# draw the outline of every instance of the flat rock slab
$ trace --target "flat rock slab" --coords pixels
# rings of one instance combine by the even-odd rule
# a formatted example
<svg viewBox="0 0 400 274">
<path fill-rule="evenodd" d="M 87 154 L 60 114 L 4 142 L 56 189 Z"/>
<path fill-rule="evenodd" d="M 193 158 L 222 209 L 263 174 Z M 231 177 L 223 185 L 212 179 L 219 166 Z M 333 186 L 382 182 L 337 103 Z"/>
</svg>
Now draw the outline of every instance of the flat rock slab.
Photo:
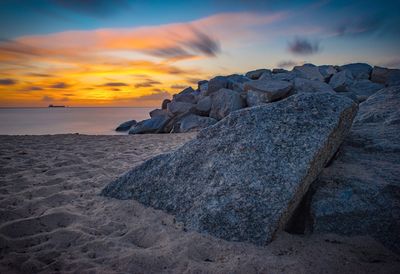
<svg viewBox="0 0 400 274">
<path fill-rule="evenodd" d="M 350 99 L 326 93 L 294 95 L 285 100 L 270 104 L 241 110 L 234 112 L 218 123 L 199 132 L 198 136 L 173 152 L 157 156 L 136 167 L 105 187 L 101 195 L 122 199 L 135 199 L 144 204 L 174 214 L 178 221 L 183 221 L 187 228 L 228 240 L 251 242 L 260 245 L 270 242 L 278 230 L 282 229 L 311 184 L 336 151 L 348 132 L 358 106 Z"/>
</svg>

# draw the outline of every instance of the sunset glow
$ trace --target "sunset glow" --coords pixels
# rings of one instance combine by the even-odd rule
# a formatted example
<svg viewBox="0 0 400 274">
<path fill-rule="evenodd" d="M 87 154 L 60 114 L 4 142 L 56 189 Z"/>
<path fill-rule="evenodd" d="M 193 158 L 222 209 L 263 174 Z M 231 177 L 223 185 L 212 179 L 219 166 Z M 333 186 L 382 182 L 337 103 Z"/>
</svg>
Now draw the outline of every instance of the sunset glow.
<svg viewBox="0 0 400 274">
<path fill-rule="evenodd" d="M 399 18 L 385 11 L 385 22 L 373 20 L 381 11 L 372 2 L 359 1 L 348 5 L 339 1 L 304 1 L 295 5 L 283 4 L 279 2 L 248 4 L 241 2 L 236 5 L 214 4 L 208 9 L 200 8 L 190 16 L 178 14 L 181 10 L 172 4 L 167 6 L 157 3 L 152 6 L 153 13 L 149 12 L 150 3 L 143 6 L 129 1 L 106 1 L 106 7 L 94 14 L 85 12 L 86 6 L 78 1 L 47 1 L 2 1 L 1 12 L 2 24 L 0 46 L 0 107 L 31 106 L 45 106 L 51 103 L 73 106 L 156 106 L 164 99 L 188 86 L 197 87 L 197 81 L 219 74 L 243 73 L 251 69 L 266 67 L 288 67 L 306 62 L 340 64 L 353 61 L 361 61 L 376 65 L 399 67 L 400 63 L 398 28 L 393 27 L 399 22 Z M 21 17 L 13 12 L 18 8 L 25 8 L 26 20 L 36 20 L 32 26 L 26 21 L 19 27 Z M 331 17 L 341 9 L 342 18 Z M 176 16 L 172 20 L 168 12 L 174 10 Z M 2 27 L 12 23 L 15 30 Z M 191 10 L 200 4 L 188 3 L 192 5 Z M 305 45 L 305 49 L 295 47 Z"/>
</svg>

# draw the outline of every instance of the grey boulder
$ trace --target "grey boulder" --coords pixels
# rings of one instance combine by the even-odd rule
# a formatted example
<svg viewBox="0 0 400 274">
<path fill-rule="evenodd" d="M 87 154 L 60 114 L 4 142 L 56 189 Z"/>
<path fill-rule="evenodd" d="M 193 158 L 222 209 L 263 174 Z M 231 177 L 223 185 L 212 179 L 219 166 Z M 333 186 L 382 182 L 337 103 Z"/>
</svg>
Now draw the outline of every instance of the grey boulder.
<svg viewBox="0 0 400 274">
<path fill-rule="evenodd" d="M 177 115 L 189 112 L 193 109 L 194 105 L 194 104 L 186 102 L 182 102 L 172 101 L 172 102 L 168 104 L 167 108 L 168 112 L 172 115 Z"/>
<path fill-rule="evenodd" d="M 244 83 L 244 91 L 248 92 L 253 91 L 252 93 L 258 93 L 257 95 L 263 103 L 270 102 L 278 100 L 283 98 L 287 96 L 292 88 L 292 84 L 290 82 L 277 80 L 266 80 L 255 80 Z"/>
<path fill-rule="evenodd" d="M 127 131 L 133 126 L 137 124 L 136 120 L 131 120 L 127 121 L 119 125 L 115 130 L 116 131 L 120 132 Z"/>
<path fill-rule="evenodd" d="M 197 102 L 197 97 L 193 88 L 189 87 L 188 87 L 178 94 L 173 95 L 173 101 L 180 102 L 184 102 L 194 104 Z"/>
<path fill-rule="evenodd" d="M 211 108 L 209 116 L 215 119 L 220 120 L 232 112 L 240 109 L 245 107 L 245 103 L 241 96 L 238 92 L 228 89 L 223 88 L 219 90 L 211 95 L 211 102 L 212 100 Z"/>
<path fill-rule="evenodd" d="M 248 107 L 250 107 L 262 105 L 267 103 L 267 102 L 264 97 L 264 94 L 261 92 L 250 90 L 246 92 L 246 103 Z"/>
<path fill-rule="evenodd" d="M 355 81 L 348 87 L 348 91 L 352 93 L 356 96 L 358 102 L 362 102 L 366 100 L 367 98 L 375 93 L 381 89 L 384 88 L 384 84 L 375 83 L 369 80 L 362 80 Z"/>
<path fill-rule="evenodd" d="M 163 129 L 166 124 L 169 120 L 170 118 L 167 116 L 157 116 L 152 118 L 144 120 L 138 123 L 129 130 L 129 134 L 136 134 L 155 133 L 159 133 L 163 132 Z"/>
<path fill-rule="evenodd" d="M 348 87 L 353 84 L 354 79 L 352 73 L 348 70 L 343 70 L 333 75 L 329 82 L 329 84 L 335 91 L 340 92 L 346 92 L 348 91 Z"/>
<path fill-rule="evenodd" d="M 371 81 L 383 84 L 387 86 L 391 86 L 400 85 L 400 69 L 391 69 L 375 66 L 372 71 L 371 77 Z"/>
<path fill-rule="evenodd" d="M 199 100 L 195 106 L 195 112 L 200 114 L 208 116 L 211 110 L 212 102 L 211 97 L 209 96 L 205 96 Z"/>
<path fill-rule="evenodd" d="M 207 96 L 210 95 L 215 92 L 223 88 L 226 88 L 228 84 L 228 80 L 226 76 L 217 76 L 209 80 L 207 87 L 207 92 L 203 95 Z"/>
<path fill-rule="evenodd" d="M 310 80 L 302 78 L 295 78 L 293 82 L 294 90 L 295 93 L 308 93 L 323 92 L 334 93 L 334 91 L 331 86 L 324 82 L 319 81 L 315 80 Z"/>
<path fill-rule="evenodd" d="M 267 74 L 271 74 L 271 71 L 267 69 L 259 69 L 251 71 L 250 71 L 245 74 L 246 77 L 252 80 L 256 80 L 260 78 L 261 76 L 262 75 L 266 73 Z"/>
<path fill-rule="evenodd" d="M 353 78 L 358 80 L 365 79 L 369 79 L 371 74 L 372 68 L 370 65 L 363 63 L 351 63 L 353 64 L 349 64 L 341 66 L 339 68 L 340 71 L 347 70 L 349 70 L 352 74 Z"/>
<path fill-rule="evenodd" d="M 312 80 L 324 81 L 325 79 L 320 72 L 319 68 L 316 66 L 312 64 L 305 64 L 301 66 L 296 66 L 293 68 L 293 72 L 294 72 L 300 77 Z"/>
<path fill-rule="evenodd" d="M 155 109 L 151 111 L 150 112 L 149 114 L 151 118 L 153 118 L 159 116 L 168 116 L 169 114 L 169 112 L 165 109 Z"/>
<path fill-rule="evenodd" d="M 174 215 L 190 229 L 232 241 L 245 241 L 263 245 L 271 241 L 278 230 L 282 229 L 310 185 L 338 148 L 350 128 L 357 106 L 349 99 L 325 93 L 294 95 L 285 100 L 272 104 L 236 111 L 220 122 L 199 132 L 198 136 L 174 151 L 157 156 L 134 168 L 104 188 L 100 194 L 120 199 L 135 199 L 145 205 L 166 211 Z"/>
<path fill-rule="evenodd" d="M 380 90 L 361 104 L 350 133 L 343 145 L 336 160 L 328 167 L 324 169 L 318 181 L 313 184 L 314 194 L 311 201 L 311 216 L 314 221 L 313 230 L 320 233 L 334 233 L 346 235 L 369 235 L 380 241 L 395 252 L 400 253 L 400 144 L 400 86 Z"/>
<path fill-rule="evenodd" d="M 324 81 L 327 82 L 329 81 L 332 76 L 336 73 L 337 73 L 337 71 L 334 66 L 330 65 L 320 65 L 322 66 L 318 66 L 319 71 L 324 78 Z"/>
<path fill-rule="evenodd" d="M 184 116 L 179 122 L 175 124 L 173 132 L 176 133 L 181 133 L 193 131 L 197 131 L 212 125 L 216 123 L 218 121 L 215 119 L 210 117 L 206 117 L 193 114 L 189 114 L 189 115 Z"/>
</svg>

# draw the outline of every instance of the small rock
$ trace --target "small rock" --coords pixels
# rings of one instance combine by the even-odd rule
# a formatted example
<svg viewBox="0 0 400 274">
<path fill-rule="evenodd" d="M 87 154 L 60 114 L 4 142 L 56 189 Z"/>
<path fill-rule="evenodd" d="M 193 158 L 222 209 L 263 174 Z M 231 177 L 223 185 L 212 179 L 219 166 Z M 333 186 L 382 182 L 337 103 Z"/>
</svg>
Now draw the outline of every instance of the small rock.
<svg viewBox="0 0 400 274">
<path fill-rule="evenodd" d="M 136 120 L 129 120 L 131 121 L 127 121 L 119 125 L 115 130 L 119 132 L 127 131 L 133 126 L 137 124 Z"/>
<path fill-rule="evenodd" d="M 142 121 L 138 123 L 129 130 L 129 134 L 136 134 L 155 133 L 161 133 L 165 124 L 171 119 L 167 116 L 156 116 L 156 117 L 145 120 Z"/>
</svg>

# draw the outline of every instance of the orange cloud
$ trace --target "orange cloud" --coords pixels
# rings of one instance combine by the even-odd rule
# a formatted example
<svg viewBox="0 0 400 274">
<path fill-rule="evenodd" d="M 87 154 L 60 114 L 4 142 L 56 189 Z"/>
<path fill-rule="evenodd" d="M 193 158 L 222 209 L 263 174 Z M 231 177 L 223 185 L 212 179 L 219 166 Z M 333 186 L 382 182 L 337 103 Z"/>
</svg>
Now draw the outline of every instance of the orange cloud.
<svg viewBox="0 0 400 274">
<path fill-rule="evenodd" d="M 193 77 L 201 79 L 213 74 L 212 69 L 205 72 L 196 65 L 196 60 L 217 57 L 223 50 L 223 44 L 230 43 L 253 36 L 252 27 L 273 23 L 285 17 L 283 13 L 270 14 L 244 13 L 222 13 L 186 23 L 180 23 L 157 26 L 89 30 L 85 31 L 69 31 L 45 35 L 25 36 L 12 40 L 0 42 L 0 78 L 16 80 L 13 85 L 0 85 L 0 106 L 19 105 L 43 106 L 43 98 L 50 99 L 54 102 L 60 102 L 68 100 L 69 104 L 77 106 L 94 105 L 148 105 L 177 91 L 170 87 L 179 85 L 184 86 L 193 85 Z M 190 65 L 185 64 L 185 60 L 191 60 Z M 154 86 L 162 90 L 154 92 Z M 67 98 L 63 93 L 71 94 Z M 118 86 L 114 83 L 125 83 Z"/>
</svg>

